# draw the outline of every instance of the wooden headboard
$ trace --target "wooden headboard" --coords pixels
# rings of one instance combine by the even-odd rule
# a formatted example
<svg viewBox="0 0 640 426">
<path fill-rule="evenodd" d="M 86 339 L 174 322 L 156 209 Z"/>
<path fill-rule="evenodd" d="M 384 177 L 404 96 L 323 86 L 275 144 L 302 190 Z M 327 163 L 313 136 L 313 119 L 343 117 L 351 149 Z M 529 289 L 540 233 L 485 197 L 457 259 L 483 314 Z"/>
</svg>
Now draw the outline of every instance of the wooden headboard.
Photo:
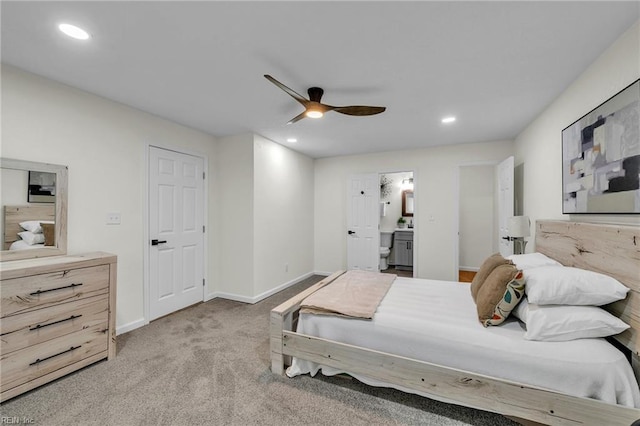
<svg viewBox="0 0 640 426">
<path fill-rule="evenodd" d="M 616 225 L 561 221 L 536 221 L 536 250 L 566 265 L 594 271 L 614 277 L 630 289 L 626 299 L 603 307 L 629 324 L 631 328 L 614 338 L 629 349 L 636 357 L 640 355 L 640 227 L 628 225 Z"/>
<path fill-rule="evenodd" d="M 55 204 L 50 204 L 19 206 L 4 206 L 4 226 L 3 249 L 8 251 L 10 244 L 19 239 L 17 233 L 23 231 L 19 224 L 24 221 L 37 220 L 42 220 L 55 221 Z"/>
</svg>

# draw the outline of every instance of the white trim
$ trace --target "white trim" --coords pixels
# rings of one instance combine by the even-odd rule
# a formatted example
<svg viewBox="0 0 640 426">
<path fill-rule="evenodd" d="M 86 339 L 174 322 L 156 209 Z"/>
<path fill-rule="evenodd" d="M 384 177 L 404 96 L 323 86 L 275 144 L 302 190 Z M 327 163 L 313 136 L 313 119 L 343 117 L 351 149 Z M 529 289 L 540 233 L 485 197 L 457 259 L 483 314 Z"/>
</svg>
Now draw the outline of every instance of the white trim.
<svg viewBox="0 0 640 426">
<path fill-rule="evenodd" d="M 149 231 L 148 227 L 149 209 L 149 152 L 152 147 L 171 151 L 203 159 L 203 170 L 205 177 L 203 184 L 203 223 L 205 226 L 205 232 L 203 236 L 203 277 L 206 284 L 203 288 L 202 293 L 202 301 L 208 301 L 207 296 L 205 292 L 210 284 L 208 277 L 208 235 L 212 230 L 208 223 L 209 219 L 208 210 L 208 184 L 210 177 L 208 166 L 209 161 L 208 155 L 201 152 L 193 151 L 160 143 L 145 142 L 144 147 L 144 162 L 145 166 L 143 180 L 143 227 L 143 305 L 144 325 L 149 323 L 150 302 L 149 299 L 150 290 L 149 277 Z"/>
<path fill-rule="evenodd" d="M 213 292 L 206 296 L 205 301 L 209 301 L 215 298 L 221 298 L 252 304 L 259 302 L 264 299 L 279 292 L 300 282 L 314 275 L 324 275 L 326 273 L 310 272 L 305 274 L 256 296 L 252 297 L 230 293 L 220 292 Z"/>
<path fill-rule="evenodd" d="M 151 145 L 150 143 L 145 143 L 143 147 L 144 153 L 144 165 L 143 186 L 142 191 L 143 195 L 142 199 L 143 205 L 142 209 L 143 213 L 142 224 L 143 222 L 143 239 L 142 243 L 143 247 L 143 320 L 145 324 L 149 323 L 150 302 L 149 298 L 150 291 L 149 276 L 149 228 L 149 153 Z"/>
<path fill-rule="evenodd" d="M 257 303 L 253 298 L 241 295 L 231 293 L 219 292 L 212 292 L 207 297 L 207 301 L 217 298 L 219 298 L 236 301 L 251 304 Z"/>
<path fill-rule="evenodd" d="M 474 272 L 478 272 L 480 268 L 478 267 L 458 266 L 460 271 Z"/>
<path fill-rule="evenodd" d="M 144 318 L 140 318 L 140 319 L 118 327 L 116 327 L 116 335 L 120 335 L 131 331 L 138 328 L 148 325 L 150 323 Z"/>
</svg>

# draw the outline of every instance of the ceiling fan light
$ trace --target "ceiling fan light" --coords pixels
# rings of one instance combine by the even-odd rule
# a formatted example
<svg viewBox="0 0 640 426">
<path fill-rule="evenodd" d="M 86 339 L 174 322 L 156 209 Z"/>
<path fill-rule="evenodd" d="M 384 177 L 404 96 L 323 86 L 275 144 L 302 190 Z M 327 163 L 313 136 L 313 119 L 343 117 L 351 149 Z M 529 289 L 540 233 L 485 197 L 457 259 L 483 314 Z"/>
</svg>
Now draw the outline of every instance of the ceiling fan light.
<svg viewBox="0 0 640 426">
<path fill-rule="evenodd" d="M 320 118 L 323 116 L 323 112 L 316 110 L 310 110 L 306 111 L 305 115 L 310 118 Z"/>
</svg>

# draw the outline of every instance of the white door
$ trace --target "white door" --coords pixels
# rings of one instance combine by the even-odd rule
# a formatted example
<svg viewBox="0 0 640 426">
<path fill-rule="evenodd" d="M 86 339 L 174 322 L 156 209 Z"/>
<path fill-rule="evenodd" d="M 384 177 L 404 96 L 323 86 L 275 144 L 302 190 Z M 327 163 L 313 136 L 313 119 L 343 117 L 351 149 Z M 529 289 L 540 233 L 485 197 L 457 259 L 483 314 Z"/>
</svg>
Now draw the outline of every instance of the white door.
<svg viewBox="0 0 640 426">
<path fill-rule="evenodd" d="M 499 233 L 498 237 L 500 254 L 505 257 L 513 254 L 513 242 L 508 240 L 508 219 L 514 215 L 514 157 L 512 156 L 503 161 L 497 166 L 498 186 L 498 229 Z"/>
<path fill-rule="evenodd" d="M 380 255 L 379 248 L 379 200 L 380 188 L 379 177 L 377 173 L 371 174 L 355 175 L 349 178 L 347 184 L 347 258 L 348 269 L 357 269 L 373 271 L 378 271 Z"/>
<path fill-rule="evenodd" d="M 150 238 L 149 267 L 150 320 L 154 319 L 204 300 L 203 240 L 204 230 L 204 162 L 202 158 L 150 146 L 149 159 L 149 234 Z"/>
</svg>

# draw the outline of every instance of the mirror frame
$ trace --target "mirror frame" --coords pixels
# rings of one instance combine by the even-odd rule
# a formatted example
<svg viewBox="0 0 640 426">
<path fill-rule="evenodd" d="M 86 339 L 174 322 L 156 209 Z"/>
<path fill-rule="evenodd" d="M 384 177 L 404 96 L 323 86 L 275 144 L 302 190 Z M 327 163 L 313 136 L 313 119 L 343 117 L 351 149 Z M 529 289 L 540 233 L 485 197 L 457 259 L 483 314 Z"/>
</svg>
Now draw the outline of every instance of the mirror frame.
<svg viewBox="0 0 640 426">
<path fill-rule="evenodd" d="M 401 199 L 402 197 L 402 216 L 411 217 L 414 215 L 413 211 L 411 212 L 407 212 L 407 195 L 410 194 L 413 196 L 413 190 L 404 190 L 403 189 Z"/>
<path fill-rule="evenodd" d="M 14 251 L 4 250 L 0 251 L 0 262 L 16 260 L 37 258 L 61 255 L 65 255 L 67 251 L 67 233 L 68 181 L 68 166 L 4 158 L 0 158 L 0 168 L 18 170 L 48 172 L 56 174 L 56 191 L 55 214 L 55 238 L 56 246 L 50 247 L 27 250 L 18 250 Z"/>
</svg>

